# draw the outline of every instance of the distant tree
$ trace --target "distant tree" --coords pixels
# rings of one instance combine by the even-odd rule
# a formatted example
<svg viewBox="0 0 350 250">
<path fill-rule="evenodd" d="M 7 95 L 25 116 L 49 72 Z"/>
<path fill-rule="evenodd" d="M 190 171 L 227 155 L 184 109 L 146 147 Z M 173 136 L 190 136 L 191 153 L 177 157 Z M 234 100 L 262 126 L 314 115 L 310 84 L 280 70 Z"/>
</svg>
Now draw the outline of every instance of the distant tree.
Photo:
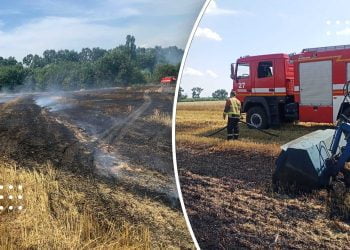
<svg viewBox="0 0 350 250">
<path fill-rule="evenodd" d="M 131 35 L 127 35 L 126 39 L 126 43 L 125 46 L 127 50 L 128 53 L 132 59 L 135 59 L 136 57 L 136 48 L 135 41 L 136 41 L 135 37 Z"/>
<path fill-rule="evenodd" d="M 0 66 L 14 66 L 18 64 L 19 64 L 15 58 L 14 57 L 10 57 L 6 59 L 7 58 L 0 57 Z"/>
<path fill-rule="evenodd" d="M 79 53 L 73 50 L 69 50 L 65 49 L 67 50 L 59 50 L 57 53 L 57 59 L 55 60 L 62 62 L 62 61 L 69 62 L 78 62 L 79 60 Z"/>
<path fill-rule="evenodd" d="M 175 46 L 173 46 L 166 48 L 162 48 L 162 50 L 160 52 L 163 57 L 164 61 L 168 63 L 175 64 L 173 65 L 180 63 L 183 56 L 183 51 Z"/>
<path fill-rule="evenodd" d="M 143 70 L 147 70 L 149 72 L 153 73 L 156 65 L 157 61 L 156 55 L 154 49 L 147 48 L 138 48 L 136 52 L 136 62 L 138 66 L 139 67 Z"/>
<path fill-rule="evenodd" d="M 109 85 L 116 86 L 134 84 L 140 84 L 146 82 L 145 78 L 141 71 L 137 67 L 135 61 L 131 59 L 131 58 L 118 48 L 115 48 L 100 59 L 96 63 L 96 74 L 97 78 L 102 80 L 104 82 L 109 82 Z"/>
<path fill-rule="evenodd" d="M 44 67 L 45 65 L 43 59 L 39 56 L 38 55 L 34 55 L 32 59 L 32 61 L 30 65 L 30 67 L 35 68 Z"/>
<path fill-rule="evenodd" d="M 24 60 L 22 60 L 24 65 L 28 67 L 32 66 L 34 57 L 32 54 L 28 54 L 27 56 L 22 59 Z"/>
<path fill-rule="evenodd" d="M 151 49 L 153 50 L 156 56 L 156 63 L 159 64 L 173 64 L 173 65 L 177 64 L 181 62 L 184 51 L 183 50 L 178 48 L 175 46 L 170 47 L 166 48 L 162 48 L 161 46 L 155 46 L 155 47 Z"/>
<path fill-rule="evenodd" d="M 107 54 L 107 50 L 99 48 L 100 47 L 95 47 L 97 48 L 93 48 L 92 51 L 92 61 L 96 61 L 101 58 Z"/>
<path fill-rule="evenodd" d="M 26 76 L 26 72 L 21 65 L 10 65 L 8 66 L 4 66 L 0 67 L 0 88 L 3 92 L 4 88 L 6 90 L 14 90 L 15 87 L 22 84 Z"/>
<path fill-rule="evenodd" d="M 158 65 L 154 73 L 154 80 L 158 82 L 159 82 L 161 78 L 168 76 L 173 76 L 177 77 L 179 70 L 179 64 L 177 65 L 168 64 L 164 64 L 162 65 Z"/>
<path fill-rule="evenodd" d="M 203 90 L 203 89 L 199 87 L 196 87 L 191 89 L 192 93 L 192 98 L 195 99 L 200 98 L 200 95 Z"/>
<path fill-rule="evenodd" d="M 43 53 L 44 61 L 45 65 L 53 63 L 56 63 L 57 61 L 56 51 L 54 50 L 45 50 Z"/>
<path fill-rule="evenodd" d="M 93 59 L 93 53 L 91 49 L 89 48 L 83 48 L 79 54 L 79 61 L 82 62 L 91 62 Z"/>
<path fill-rule="evenodd" d="M 184 94 L 184 90 L 181 86 L 179 89 L 178 96 L 178 100 L 186 99 L 188 97 L 186 96 L 188 95 Z"/>
<path fill-rule="evenodd" d="M 223 89 L 220 89 L 216 90 L 216 91 L 212 93 L 212 97 L 218 99 L 222 100 L 227 98 L 228 94 L 229 93 L 225 90 Z"/>
<path fill-rule="evenodd" d="M 98 48 L 84 48 L 79 52 L 72 50 L 45 50 L 42 55 L 29 54 L 23 58 L 21 62 L 17 62 L 14 57 L 4 58 L 0 56 L 0 90 L 17 90 L 16 86 L 21 85 L 20 89 L 29 87 L 32 91 L 39 90 L 57 89 L 70 90 L 84 88 L 92 88 L 116 86 L 121 86 L 158 82 L 163 76 L 177 76 L 179 69 L 183 51 L 175 46 L 164 48 L 157 46 L 150 48 L 136 47 L 134 35 L 127 35 L 125 43 L 109 50 Z"/>
<path fill-rule="evenodd" d="M 6 61 L 7 61 L 7 66 L 14 66 L 18 64 L 17 60 L 13 57 L 9 57 Z"/>
</svg>

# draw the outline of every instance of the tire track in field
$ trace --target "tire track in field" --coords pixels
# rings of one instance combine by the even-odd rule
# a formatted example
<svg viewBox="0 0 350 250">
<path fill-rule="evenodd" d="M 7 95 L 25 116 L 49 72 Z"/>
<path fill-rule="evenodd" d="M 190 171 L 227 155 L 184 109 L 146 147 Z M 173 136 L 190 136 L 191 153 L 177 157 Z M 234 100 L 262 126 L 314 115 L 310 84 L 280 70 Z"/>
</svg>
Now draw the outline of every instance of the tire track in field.
<svg viewBox="0 0 350 250">
<path fill-rule="evenodd" d="M 96 174 L 106 178 L 116 179 L 120 185 L 124 186 L 129 189 L 132 185 L 134 191 L 140 194 L 150 197 L 154 197 L 172 207 L 177 207 L 177 193 L 175 188 L 175 182 L 169 174 L 170 167 L 169 162 L 163 159 L 156 154 L 142 156 L 142 151 L 140 159 L 148 159 L 145 161 L 139 161 L 134 159 L 132 154 L 129 156 L 124 150 L 126 146 L 130 152 L 133 150 L 133 144 L 140 145 L 143 143 L 157 147 L 157 143 L 163 140 L 165 132 L 168 128 L 159 127 L 152 130 L 144 119 L 145 113 L 150 113 L 157 103 L 152 94 L 154 91 L 146 90 L 141 96 L 138 107 L 127 115 L 117 121 L 108 128 L 99 133 L 89 133 L 84 127 L 90 123 L 84 124 L 78 121 L 71 120 L 72 115 L 70 113 L 66 119 L 61 119 L 57 116 L 57 121 L 72 129 L 80 140 L 85 143 L 91 152 L 94 169 Z M 140 141 L 129 144 L 127 139 L 130 135 L 135 137 L 136 140 L 140 139 Z M 171 99 L 165 94 L 166 100 Z M 155 91 L 163 93 L 162 89 Z M 147 165 L 152 164 L 151 170 Z M 146 133 L 139 134 L 141 130 Z"/>
</svg>

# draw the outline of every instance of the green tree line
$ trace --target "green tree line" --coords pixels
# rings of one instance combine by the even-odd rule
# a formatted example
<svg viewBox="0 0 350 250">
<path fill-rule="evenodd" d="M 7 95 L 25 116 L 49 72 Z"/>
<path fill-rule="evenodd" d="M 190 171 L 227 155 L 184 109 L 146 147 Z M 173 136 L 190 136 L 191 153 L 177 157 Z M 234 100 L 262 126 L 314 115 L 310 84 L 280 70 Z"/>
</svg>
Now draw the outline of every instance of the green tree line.
<svg viewBox="0 0 350 250">
<path fill-rule="evenodd" d="M 138 84 L 155 83 L 159 82 L 161 77 L 168 76 L 177 76 L 183 51 L 175 46 L 164 48 L 157 46 L 153 48 L 144 48 L 135 46 L 135 36 L 127 35 L 125 44 L 109 50 L 98 48 L 84 48 L 79 52 L 72 50 L 45 50 L 41 56 L 29 54 L 20 62 L 13 57 L 5 58 L 0 57 L 0 91 L 17 91 L 21 90 L 36 91 L 41 91 L 57 89 L 62 90 L 70 90 L 86 88 L 93 88 L 117 86 L 125 86 Z"/>
</svg>

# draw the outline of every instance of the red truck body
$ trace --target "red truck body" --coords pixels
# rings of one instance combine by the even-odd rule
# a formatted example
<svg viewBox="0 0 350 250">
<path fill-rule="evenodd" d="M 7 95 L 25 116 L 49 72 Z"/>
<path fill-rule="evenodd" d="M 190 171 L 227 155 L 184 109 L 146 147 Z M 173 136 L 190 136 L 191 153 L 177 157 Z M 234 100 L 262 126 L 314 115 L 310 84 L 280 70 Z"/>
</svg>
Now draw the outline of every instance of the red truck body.
<svg viewBox="0 0 350 250">
<path fill-rule="evenodd" d="M 171 84 L 176 82 L 177 78 L 173 76 L 166 76 L 168 77 L 163 77 L 160 82 L 160 83 L 165 84 Z"/>
<path fill-rule="evenodd" d="M 343 88 L 345 83 L 350 80 L 350 45 L 336 46 L 304 49 L 301 53 L 289 55 L 287 54 L 275 54 L 255 56 L 248 56 L 239 58 L 236 63 L 231 66 L 231 78 L 233 78 L 233 89 L 243 104 L 242 106 L 243 112 L 247 112 L 247 122 L 261 128 L 266 128 L 270 126 L 278 125 L 285 121 L 289 121 L 298 120 L 304 122 L 331 123 L 335 122 L 341 112 L 347 112 L 350 116 L 350 105 L 347 103 L 342 104 L 344 97 Z"/>
</svg>

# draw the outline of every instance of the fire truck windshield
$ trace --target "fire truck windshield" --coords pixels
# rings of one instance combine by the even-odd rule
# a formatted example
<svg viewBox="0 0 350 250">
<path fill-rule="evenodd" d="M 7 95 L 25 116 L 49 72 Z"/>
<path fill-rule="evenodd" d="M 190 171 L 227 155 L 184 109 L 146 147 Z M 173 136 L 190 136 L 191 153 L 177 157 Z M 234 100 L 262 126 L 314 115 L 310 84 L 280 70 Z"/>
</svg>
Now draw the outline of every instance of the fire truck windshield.
<svg viewBox="0 0 350 250">
<path fill-rule="evenodd" d="M 250 73 L 250 68 L 248 63 L 239 63 L 237 67 L 237 79 L 245 78 L 249 77 Z"/>
</svg>

